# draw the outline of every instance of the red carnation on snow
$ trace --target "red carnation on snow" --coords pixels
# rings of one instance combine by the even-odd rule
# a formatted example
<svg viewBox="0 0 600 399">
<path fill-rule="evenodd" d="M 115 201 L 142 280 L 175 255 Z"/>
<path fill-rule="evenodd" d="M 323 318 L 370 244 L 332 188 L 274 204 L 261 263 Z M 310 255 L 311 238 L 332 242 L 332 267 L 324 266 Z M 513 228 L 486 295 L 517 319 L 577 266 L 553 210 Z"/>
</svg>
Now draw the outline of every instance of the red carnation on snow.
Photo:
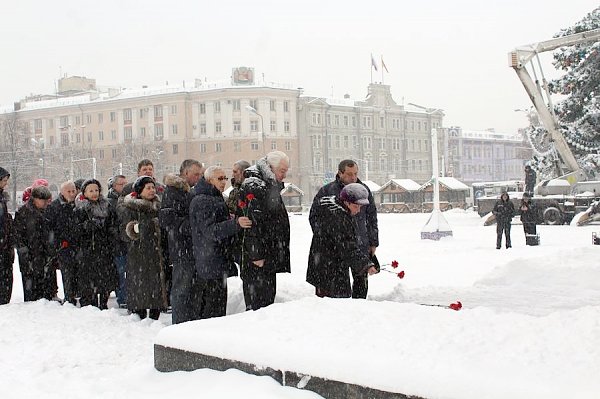
<svg viewBox="0 0 600 399">
<path fill-rule="evenodd" d="M 405 272 L 403 271 L 401 271 L 397 274 L 398 278 L 403 279 L 405 275 Z"/>
<path fill-rule="evenodd" d="M 457 303 L 453 303 L 448 306 L 448 308 L 453 310 L 458 311 L 462 308 L 462 303 L 459 301 L 455 302 Z"/>
<path fill-rule="evenodd" d="M 392 268 L 397 268 L 399 265 L 398 261 L 394 260 L 391 264 Z"/>
</svg>

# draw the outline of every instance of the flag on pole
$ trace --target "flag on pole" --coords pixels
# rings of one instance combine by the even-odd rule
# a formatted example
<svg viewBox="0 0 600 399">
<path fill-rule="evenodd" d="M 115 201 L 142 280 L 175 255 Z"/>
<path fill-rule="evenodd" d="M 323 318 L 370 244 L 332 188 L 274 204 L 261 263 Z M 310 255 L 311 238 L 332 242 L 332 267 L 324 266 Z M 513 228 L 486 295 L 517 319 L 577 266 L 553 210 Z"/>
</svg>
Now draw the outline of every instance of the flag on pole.
<svg viewBox="0 0 600 399">
<path fill-rule="evenodd" d="M 381 57 L 381 63 L 383 70 L 384 68 L 386 72 L 389 73 L 389 71 L 385 63 L 384 62 L 382 55 Z"/>
<path fill-rule="evenodd" d="M 372 54 L 371 55 L 371 65 L 373 69 L 374 67 L 375 71 L 378 71 L 378 68 L 375 60 Z"/>
</svg>

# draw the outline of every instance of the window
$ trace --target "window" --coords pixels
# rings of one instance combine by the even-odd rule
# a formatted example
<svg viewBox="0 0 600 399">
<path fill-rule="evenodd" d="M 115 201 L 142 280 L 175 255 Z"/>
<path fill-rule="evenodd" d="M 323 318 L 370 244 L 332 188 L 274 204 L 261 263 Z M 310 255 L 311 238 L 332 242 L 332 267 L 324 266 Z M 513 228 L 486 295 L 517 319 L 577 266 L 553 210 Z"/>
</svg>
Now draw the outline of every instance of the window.
<svg viewBox="0 0 600 399">
<path fill-rule="evenodd" d="M 98 158 L 100 159 L 104 159 L 104 150 L 102 149 L 101 148 L 98 152 Z"/>
<path fill-rule="evenodd" d="M 233 99 L 232 104 L 233 111 L 240 111 L 241 106 L 240 105 L 240 100 L 234 100 Z"/>
<path fill-rule="evenodd" d="M 178 154 L 178 144 L 173 144 L 172 147 L 172 154 Z"/>
<path fill-rule="evenodd" d="M 380 128 L 384 128 L 385 126 L 385 119 L 384 117 L 380 117 Z"/>
<path fill-rule="evenodd" d="M 201 143 L 200 146 L 200 152 L 202 153 L 206 153 L 206 145 L 205 143 Z"/>
<path fill-rule="evenodd" d="M 200 126 L 200 133 L 201 135 L 205 135 L 206 133 L 206 123 L 201 123 Z"/>
<path fill-rule="evenodd" d="M 284 112 L 289 112 L 289 101 L 285 101 L 283 102 L 284 108 Z"/>
<path fill-rule="evenodd" d="M 357 127 L 357 123 L 356 116 L 352 116 L 352 127 Z"/>
<path fill-rule="evenodd" d="M 215 143 L 215 152 L 222 152 L 222 144 L 220 143 Z"/>
<path fill-rule="evenodd" d="M 113 148 L 111 152 L 112 152 L 112 157 L 113 159 L 117 158 L 117 149 L 115 148 Z"/>
<path fill-rule="evenodd" d="M 89 115 L 86 115 L 86 122 L 87 124 L 91 124 L 92 123 L 92 119 L 91 115 L 87 114 Z"/>
<path fill-rule="evenodd" d="M 235 143 L 234 141 L 234 152 L 241 152 L 241 142 L 236 141 Z"/>
<path fill-rule="evenodd" d="M 127 140 L 131 140 L 132 138 L 132 127 L 128 126 L 130 127 L 124 127 L 124 131 L 123 129 L 124 135 L 124 139 Z M 139 130 L 144 130 L 142 137 L 145 136 L 145 130 L 146 129 L 142 128 Z"/>
<path fill-rule="evenodd" d="M 199 106 L 199 113 L 201 114 L 205 114 L 206 112 L 206 108 L 205 103 L 201 103 L 197 106 Z"/>
<path fill-rule="evenodd" d="M 157 120 L 162 120 L 163 114 L 163 109 L 162 105 L 155 105 L 154 108 L 154 119 Z"/>
<path fill-rule="evenodd" d="M 334 142 L 335 144 L 335 148 L 340 148 L 340 137 L 341 136 L 337 135 L 336 134 Z"/>
<path fill-rule="evenodd" d="M 69 123 L 68 118 L 68 116 L 61 116 L 60 119 L 60 128 L 64 128 L 68 127 Z"/>
<path fill-rule="evenodd" d="M 256 120 L 251 120 L 250 123 L 250 130 L 253 132 L 257 132 L 258 130 L 258 121 Z"/>
<path fill-rule="evenodd" d="M 339 115 L 334 115 L 334 126 L 339 126 L 340 118 L 339 120 Z"/>
<path fill-rule="evenodd" d="M 173 124 L 172 126 L 171 124 L 171 132 L 173 135 L 177 135 L 178 133 L 178 126 L 177 124 Z"/>
<path fill-rule="evenodd" d="M 42 120 L 40 119 L 36 119 L 34 122 L 34 129 L 37 130 L 41 130 L 42 128 Z"/>
<path fill-rule="evenodd" d="M 277 145 L 276 141 L 271 141 L 271 150 L 275 150 L 277 149 Z"/>
<path fill-rule="evenodd" d="M 251 142 L 251 150 L 257 151 L 259 147 L 258 142 Z"/>
<path fill-rule="evenodd" d="M 48 122 L 48 124 L 49 128 L 53 128 L 54 126 L 54 121 L 53 119 L 49 119 Z"/>
<path fill-rule="evenodd" d="M 343 139 L 343 145 L 345 149 L 348 149 L 349 147 L 349 138 L 348 136 L 344 136 Z"/>
<path fill-rule="evenodd" d="M 103 122 L 103 115 L 104 114 L 100 113 L 98 115 L 98 124 L 102 124 Z"/>
<path fill-rule="evenodd" d="M 274 111 L 276 110 L 275 105 L 275 100 L 270 100 L 270 111 Z"/>
<path fill-rule="evenodd" d="M 78 133 L 76 135 L 76 142 L 79 143 L 81 142 L 81 135 L 82 134 Z"/>
<path fill-rule="evenodd" d="M 103 141 L 104 137 L 103 131 L 99 131 L 98 134 L 98 139 L 99 141 Z"/>
<path fill-rule="evenodd" d="M 139 115 L 140 119 L 144 119 L 146 115 L 147 111 L 147 109 L 145 108 L 141 108 L 139 111 Z"/>
<path fill-rule="evenodd" d="M 239 133 L 241 130 L 241 122 L 239 121 L 234 121 L 233 124 L 233 131 Z"/>
<path fill-rule="evenodd" d="M 130 109 L 124 109 L 123 112 L 123 117 L 124 123 L 131 123 L 132 117 L 132 110 Z"/>
<path fill-rule="evenodd" d="M 358 140 L 357 136 L 352 136 L 353 148 L 358 148 Z"/>
<path fill-rule="evenodd" d="M 215 113 L 220 113 L 221 111 L 221 103 L 218 101 L 214 103 L 214 109 Z"/>
<path fill-rule="evenodd" d="M 147 128 L 143 127 L 141 128 L 140 129 L 140 137 L 144 138 L 146 135 L 146 129 Z M 125 128 L 125 131 L 127 131 L 127 128 Z"/>
<path fill-rule="evenodd" d="M 115 122 L 116 120 L 116 112 L 112 111 L 114 112 L 110 112 L 110 120 L 111 122 Z"/>
<path fill-rule="evenodd" d="M 276 130 L 276 121 L 272 120 L 270 122 L 270 130 L 271 132 L 275 132 Z"/>
<path fill-rule="evenodd" d="M 116 130 L 111 130 L 111 140 L 116 140 L 117 136 L 116 134 Z"/>
<path fill-rule="evenodd" d="M 170 114 L 173 115 L 177 114 L 177 105 L 171 105 L 170 108 Z"/>
<path fill-rule="evenodd" d="M 258 100 L 250 100 L 249 103 L 250 107 L 255 108 L 253 109 L 258 110 L 257 101 Z"/>
<path fill-rule="evenodd" d="M 80 124 L 81 126 L 81 118 L 80 116 L 76 116 L 75 119 L 75 125 L 79 126 Z"/>
<path fill-rule="evenodd" d="M 417 131 L 421 131 L 421 122 L 419 122 L 421 121 L 417 122 Z"/>
<path fill-rule="evenodd" d="M 348 116 L 344 115 L 343 118 L 343 125 L 344 127 L 348 127 L 349 125 L 349 121 Z"/>
<path fill-rule="evenodd" d="M 64 147 L 68 146 L 69 142 L 69 134 L 67 133 L 62 133 L 61 136 L 61 146 Z"/>
<path fill-rule="evenodd" d="M 371 117 L 369 116 L 364 116 L 363 119 L 363 125 L 362 123 L 363 128 L 371 128 Z"/>
<path fill-rule="evenodd" d="M 87 140 L 88 142 L 92 142 L 92 132 L 88 132 L 87 135 Z"/>
<path fill-rule="evenodd" d="M 372 138 L 368 136 L 364 137 L 363 138 L 363 147 L 366 149 L 371 149 L 372 145 Z"/>
<path fill-rule="evenodd" d="M 222 129 L 222 125 L 221 122 L 215 122 L 215 132 L 217 133 L 221 133 Z"/>
<path fill-rule="evenodd" d="M 286 141 L 285 143 L 285 147 L 286 151 L 290 151 L 291 149 L 291 141 Z"/>
<path fill-rule="evenodd" d="M 380 170 L 382 171 L 386 171 L 386 160 L 385 158 L 381 158 L 380 161 Z"/>
<path fill-rule="evenodd" d="M 314 135 L 316 136 L 312 136 L 312 147 L 315 148 L 320 148 L 321 146 L 321 136 L 319 135 Z"/>
<path fill-rule="evenodd" d="M 314 113 L 312 113 L 312 124 L 315 125 L 315 126 L 320 124 L 320 114 Z"/>
<path fill-rule="evenodd" d="M 284 131 L 286 132 L 290 132 L 290 122 L 288 121 L 284 121 Z"/>
<path fill-rule="evenodd" d="M 156 140 L 160 140 L 163 138 L 164 134 L 163 125 L 161 124 L 157 124 L 155 125 L 154 126 L 154 139 Z"/>
<path fill-rule="evenodd" d="M 331 126 L 331 116 L 332 115 L 328 114 L 326 115 L 327 125 L 327 126 Z"/>
</svg>

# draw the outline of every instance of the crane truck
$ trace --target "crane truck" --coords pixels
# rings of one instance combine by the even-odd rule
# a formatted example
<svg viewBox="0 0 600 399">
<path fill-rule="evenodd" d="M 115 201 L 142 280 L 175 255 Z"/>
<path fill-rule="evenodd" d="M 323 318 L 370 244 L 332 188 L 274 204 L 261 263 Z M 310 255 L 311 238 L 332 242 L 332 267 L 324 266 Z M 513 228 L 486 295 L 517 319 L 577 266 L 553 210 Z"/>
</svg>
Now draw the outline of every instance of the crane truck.
<svg viewBox="0 0 600 399">
<path fill-rule="evenodd" d="M 563 134 L 555 116 L 549 87 L 542 70 L 538 54 L 562 47 L 600 41 L 600 29 L 588 31 L 560 37 L 545 41 L 518 47 L 509 53 L 509 66 L 513 68 L 529 96 L 541 125 L 537 130 L 542 131 L 547 147 L 547 154 L 551 154 L 554 161 L 553 179 L 543 180 L 536 185 L 533 198 L 539 213 L 539 219 L 548 224 L 559 224 L 570 223 L 577 214 L 574 224 L 581 225 L 594 221 L 600 221 L 600 181 L 590 180 L 590 176 L 578 162 Z M 491 212 L 499 196 L 488 196 L 477 199 L 478 215 L 486 217 L 485 225 L 493 224 L 495 220 Z M 518 203 L 523 193 L 514 193 L 511 200 L 515 202 L 515 209 L 519 209 Z M 536 58 L 540 70 L 541 82 L 538 77 L 533 62 Z M 535 82 L 526 68 L 530 65 L 534 74 Z"/>
</svg>

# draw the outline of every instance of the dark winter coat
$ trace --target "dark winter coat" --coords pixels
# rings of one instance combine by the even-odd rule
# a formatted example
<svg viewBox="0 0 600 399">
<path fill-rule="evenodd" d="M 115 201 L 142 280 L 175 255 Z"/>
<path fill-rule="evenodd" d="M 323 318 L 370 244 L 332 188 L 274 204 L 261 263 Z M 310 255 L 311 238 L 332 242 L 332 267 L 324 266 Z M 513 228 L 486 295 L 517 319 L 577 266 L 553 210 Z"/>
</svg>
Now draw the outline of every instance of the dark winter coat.
<svg viewBox="0 0 600 399">
<path fill-rule="evenodd" d="M 265 157 L 258 160 L 256 164 L 246 169 L 244 173 L 245 179 L 241 187 L 241 198 L 246 199 L 250 193 L 254 196 L 245 209 L 239 211 L 238 216 L 242 216 L 246 213 L 253 223 L 252 227 L 245 232 L 242 273 L 244 279 L 245 267 L 253 267 L 251 261 L 264 259 L 265 263 L 262 269 L 266 273 L 290 272 L 290 226 L 287 211 L 280 194 L 284 186 L 283 182 L 278 182 Z"/>
<path fill-rule="evenodd" d="M 337 297 L 351 297 L 352 291 L 349 272 L 351 268 L 355 274 L 366 274 L 371 262 L 369 257 L 358 245 L 356 229 L 356 218 L 352 217 L 349 211 L 341 201 L 335 196 L 327 196 L 321 198 L 318 204 L 314 204 L 311 213 L 314 219 L 316 228 L 313 232 L 313 236 L 309 256 L 306 281 L 312 285 L 326 292 L 328 296 Z"/>
<path fill-rule="evenodd" d="M 194 264 L 193 246 L 189 221 L 190 221 L 189 214 L 190 205 L 193 195 L 188 184 L 181 177 L 171 174 L 164 177 L 166 186 L 162 201 L 159 217 L 160 226 L 167 235 L 168 241 L 168 247 L 170 259 L 174 265 L 181 264 Z"/>
<path fill-rule="evenodd" d="M 116 289 L 118 282 L 117 271 L 113 261 L 115 244 L 118 234 L 118 223 L 116 213 L 107 200 L 102 196 L 96 201 L 90 201 L 80 194 L 75 201 L 75 207 L 74 214 L 75 226 L 74 230 L 77 244 L 78 277 L 78 288 L 83 291 L 87 289 L 97 289 L 98 293 L 108 293 Z"/>
<path fill-rule="evenodd" d="M 495 216 L 498 223 L 510 223 L 515 213 L 514 206 L 507 194 L 503 193 L 500 198 L 495 204 L 492 212 Z"/>
<path fill-rule="evenodd" d="M 238 224 L 236 218 L 231 218 L 221 192 L 202 178 L 195 187 L 195 195 L 190 208 L 190 221 L 194 250 L 196 272 L 198 277 L 202 279 L 221 279 L 238 274 L 236 269 L 231 252 L 233 240 L 237 232 L 241 229 Z"/>
<path fill-rule="evenodd" d="M 232 190 L 230 192 L 227 198 L 226 203 L 230 213 L 234 215 L 238 213 L 238 205 L 240 198 L 241 187 L 241 183 L 237 183 L 233 177 L 231 181 Z"/>
<path fill-rule="evenodd" d="M 8 202 L 9 200 L 8 193 L 1 189 L 0 190 L 0 251 L 9 251 L 12 253 L 13 249 L 14 241 L 12 230 L 12 225 L 13 221 L 11 216 L 8 210 Z"/>
<path fill-rule="evenodd" d="M 124 195 L 118 193 L 112 188 L 110 188 L 107 195 L 107 199 L 111 206 L 117 216 L 117 222 L 119 226 L 121 223 L 117 210 L 119 202 L 123 200 Z M 128 243 L 124 241 L 118 233 L 118 237 L 115 243 L 115 247 L 114 252 L 115 256 L 123 256 L 127 254 Z"/>
<path fill-rule="evenodd" d="M 359 246 L 366 254 L 369 247 L 376 247 L 379 245 L 378 234 L 378 227 L 377 210 L 372 193 L 368 187 L 359 180 L 356 182 L 362 184 L 367 190 L 369 194 L 369 205 L 361 207 L 360 212 L 355 216 L 357 228 L 357 235 L 359 242 Z M 319 229 L 319 222 L 315 215 L 321 198 L 328 196 L 334 196 L 338 197 L 344 186 L 338 175 L 335 180 L 323 186 L 316 195 L 313 201 L 309 215 L 309 220 L 313 233 Z"/>
<path fill-rule="evenodd" d="M 523 224 L 527 223 L 532 224 L 537 224 L 537 209 L 530 199 L 528 202 L 522 200 L 520 206 L 520 219 Z M 523 210 L 524 206 L 527 209 Z"/>
<path fill-rule="evenodd" d="M 25 276 L 36 276 L 35 280 L 42 280 L 45 275 L 54 272 L 54 269 L 50 270 L 53 251 L 50 244 L 50 229 L 48 221 L 45 214 L 45 210 L 36 208 L 30 200 L 17 211 L 15 215 L 14 228 L 17 253 L 19 257 L 20 271 Z"/>
<path fill-rule="evenodd" d="M 46 210 L 46 214 L 51 231 L 51 243 L 54 250 L 58 252 L 60 257 L 71 258 L 75 256 L 76 248 L 76 222 L 74 218 L 75 202 L 68 203 L 60 193 L 58 198 L 52 201 Z"/>
<path fill-rule="evenodd" d="M 129 242 L 127 261 L 127 305 L 129 310 L 154 309 L 164 309 L 167 305 L 167 296 L 165 287 L 161 244 L 161 231 L 158 220 L 158 215 L 160 208 L 160 201 L 158 197 L 150 201 L 128 194 L 119 206 L 119 211 L 121 219 L 121 225 L 120 232 L 123 238 Z M 140 233 L 136 233 L 134 228 L 137 223 Z"/>
<path fill-rule="evenodd" d="M 529 192 L 533 192 L 534 187 L 536 182 L 536 177 L 537 179 L 536 172 L 532 169 L 528 169 L 530 170 L 525 170 L 525 187 L 526 185 L 525 191 Z"/>
</svg>

